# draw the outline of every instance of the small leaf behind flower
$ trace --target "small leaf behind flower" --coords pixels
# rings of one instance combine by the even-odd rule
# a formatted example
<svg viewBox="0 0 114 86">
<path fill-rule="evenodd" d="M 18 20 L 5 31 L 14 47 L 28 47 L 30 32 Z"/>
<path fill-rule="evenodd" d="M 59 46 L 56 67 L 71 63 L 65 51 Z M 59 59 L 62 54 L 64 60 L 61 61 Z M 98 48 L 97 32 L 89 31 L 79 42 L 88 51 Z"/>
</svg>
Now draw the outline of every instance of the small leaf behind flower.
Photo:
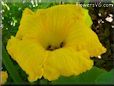
<svg viewBox="0 0 114 86">
<path fill-rule="evenodd" d="M 52 81 L 52 84 L 94 84 L 96 79 L 98 79 L 96 78 L 100 76 L 98 75 L 101 75 L 103 73 L 108 73 L 104 70 L 96 67 L 93 67 L 92 69 L 77 76 L 65 77 L 63 77 L 63 76 L 58 79 L 59 80 Z"/>
<path fill-rule="evenodd" d="M 114 69 L 113 69 L 109 72 L 104 73 L 99 76 L 98 77 L 95 81 L 97 85 L 98 84 L 113 84 L 114 86 Z"/>
</svg>

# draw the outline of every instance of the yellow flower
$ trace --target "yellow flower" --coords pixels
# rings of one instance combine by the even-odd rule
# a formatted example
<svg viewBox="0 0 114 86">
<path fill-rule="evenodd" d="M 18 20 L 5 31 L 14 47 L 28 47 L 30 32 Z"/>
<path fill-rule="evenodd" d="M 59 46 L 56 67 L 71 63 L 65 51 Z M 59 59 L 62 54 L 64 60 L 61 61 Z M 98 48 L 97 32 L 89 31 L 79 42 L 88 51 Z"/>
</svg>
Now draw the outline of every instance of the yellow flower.
<svg viewBox="0 0 114 86">
<path fill-rule="evenodd" d="M 3 84 L 7 81 L 8 75 L 6 71 L 0 71 L 0 76 L 1 80 L 0 78 L 0 83 Z"/>
<path fill-rule="evenodd" d="M 105 52 L 106 50 L 99 41 L 99 40 L 96 34 L 92 31 L 90 27 L 92 23 L 90 16 L 88 14 L 88 10 L 85 9 L 80 6 L 70 5 L 71 4 L 67 4 L 65 5 L 59 5 L 55 6 L 45 9 L 39 9 L 35 12 L 32 12 L 30 9 L 26 8 L 23 13 L 18 32 L 17 33 L 15 37 L 11 37 L 8 42 L 7 47 L 8 52 L 11 56 L 20 66 L 28 75 L 28 80 L 31 81 L 31 82 L 41 78 L 42 77 L 51 81 L 57 79 L 60 75 L 64 76 L 79 75 L 79 74 L 88 70 L 92 68 L 93 64 L 93 62 L 90 58 L 90 56 L 98 56 Z"/>
</svg>

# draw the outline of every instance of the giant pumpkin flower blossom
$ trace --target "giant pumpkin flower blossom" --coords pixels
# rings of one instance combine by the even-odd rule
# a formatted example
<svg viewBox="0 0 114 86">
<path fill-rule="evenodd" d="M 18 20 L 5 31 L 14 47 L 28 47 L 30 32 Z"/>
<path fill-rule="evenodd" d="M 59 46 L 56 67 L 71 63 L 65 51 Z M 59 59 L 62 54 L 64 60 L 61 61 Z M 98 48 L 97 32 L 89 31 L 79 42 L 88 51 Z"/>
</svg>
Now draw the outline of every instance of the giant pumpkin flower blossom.
<svg viewBox="0 0 114 86">
<path fill-rule="evenodd" d="M 42 77 L 49 80 L 49 81 L 57 79 L 60 76 L 64 76 L 79 75 L 79 74 L 91 69 L 93 65 L 93 61 L 90 58 L 90 57 L 102 55 L 100 54 L 105 53 L 106 49 L 103 47 L 98 38 L 96 34 L 92 31 L 90 27 L 92 23 L 91 19 L 88 13 L 88 10 L 85 9 L 80 6 L 79 6 L 67 4 L 65 5 L 58 5 L 45 9 L 39 9 L 35 12 L 32 12 L 30 9 L 26 8 L 23 13 L 19 28 L 15 37 L 11 35 L 11 39 L 8 40 L 7 47 L 8 52 L 11 56 L 20 66 L 28 75 L 28 80 L 31 81 L 31 82 L 41 78 Z"/>
</svg>

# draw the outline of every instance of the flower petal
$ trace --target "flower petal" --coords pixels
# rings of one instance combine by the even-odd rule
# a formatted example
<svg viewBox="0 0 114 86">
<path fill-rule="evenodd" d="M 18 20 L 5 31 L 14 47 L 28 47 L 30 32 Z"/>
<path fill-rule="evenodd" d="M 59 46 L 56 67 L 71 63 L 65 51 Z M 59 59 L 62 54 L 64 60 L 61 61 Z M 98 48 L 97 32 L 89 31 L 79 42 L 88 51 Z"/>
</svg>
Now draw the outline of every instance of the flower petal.
<svg viewBox="0 0 114 86">
<path fill-rule="evenodd" d="M 43 71 L 42 66 L 44 59 L 45 61 L 46 55 L 44 48 L 40 45 L 40 44 L 33 40 L 26 39 L 22 40 L 20 40 L 14 37 L 11 37 L 11 39 L 9 39 L 7 46 L 7 48 L 8 52 L 11 56 L 20 66 L 29 76 L 29 81 L 33 81 L 37 80 L 37 79 L 42 77 Z"/>
<path fill-rule="evenodd" d="M 44 75 L 43 73 L 44 78 L 48 79 L 49 80 L 53 80 L 57 79 L 60 75 L 67 76 L 74 75 L 78 75 L 83 72 L 85 72 L 85 71 L 90 69 L 92 67 L 93 63 L 93 62 L 89 57 L 89 55 L 87 51 L 82 51 L 78 52 L 72 49 L 66 48 L 60 48 L 62 49 L 58 49 L 52 52 L 49 52 L 49 55 L 46 61 L 45 62 L 43 68 L 44 66 Z"/>
<path fill-rule="evenodd" d="M 53 46 L 58 46 L 59 43 L 63 41 L 69 32 L 72 26 L 77 25 L 80 23 L 85 22 L 83 23 L 87 22 L 88 27 L 89 26 L 93 23 L 92 22 L 88 14 L 88 11 L 80 6 L 79 6 L 68 4 L 65 5 L 59 5 L 51 7 L 46 9 L 38 10 L 38 11 L 33 13 L 31 10 L 27 9 L 26 8 L 24 12 L 23 13 L 23 14 L 19 29 L 16 36 L 17 37 L 21 39 L 24 37 L 27 38 L 36 38 L 42 43 L 44 47 L 47 47 L 47 44 L 49 44 Z M 86 19 L 89 18 L 89 21 Z"/>
<path fill-rule="evenodd" d="M 35 37 L 36 35 L 36 33 L 34 33 L 38 31 L 38 27 L 37 29 L 35 26 L 36 23 L 34 22 L 35 18 L 34 14 L 36 14 L 29 9 L 27 7 L 23 12 L 22 17 L 20 23 L 19 29 L 16 35 L 17 38 L 21 39 L 25 36 L 29 36 L 28 35 L 31 37 Z"/>
<path fill-rule="evenodd" d="M 91 57 L 92 56 L 97 56 L 101 55 L 101 54 L 106 52 L 106 50 L 102 45 L 99 40 L 99 39 L 95 33 L 95 32 L 92 31 L 92 30 L 82 23 L 78 24 L 80 25 L 75 25 L 75 26 L 71 28 L 73 28 L 71 32 L 69 32 L 69 35 L 66 39 L 66 45 L 64 46 L 68 47 L 72 47 L 79 51 L 79 50 L 83 50 L 84 49 L 88 51 Z"/>
</svg>

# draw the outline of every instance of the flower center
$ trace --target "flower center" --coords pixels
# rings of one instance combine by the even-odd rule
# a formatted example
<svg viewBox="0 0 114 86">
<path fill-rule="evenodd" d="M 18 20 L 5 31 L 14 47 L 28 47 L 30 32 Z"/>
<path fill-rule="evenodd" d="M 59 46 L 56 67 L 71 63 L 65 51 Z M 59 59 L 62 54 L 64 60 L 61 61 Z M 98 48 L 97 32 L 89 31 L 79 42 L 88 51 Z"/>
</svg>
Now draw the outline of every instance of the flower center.
<svg viewBox="0 0 114 86">
<path fill-rule="evenodd" d="M 61 42 L 59 46 L 55 46 L 49 45 L 48 46 L 46 50 L 52 51 L 63 47 L 64 46 L 64 42 Z"/>
</svg>

